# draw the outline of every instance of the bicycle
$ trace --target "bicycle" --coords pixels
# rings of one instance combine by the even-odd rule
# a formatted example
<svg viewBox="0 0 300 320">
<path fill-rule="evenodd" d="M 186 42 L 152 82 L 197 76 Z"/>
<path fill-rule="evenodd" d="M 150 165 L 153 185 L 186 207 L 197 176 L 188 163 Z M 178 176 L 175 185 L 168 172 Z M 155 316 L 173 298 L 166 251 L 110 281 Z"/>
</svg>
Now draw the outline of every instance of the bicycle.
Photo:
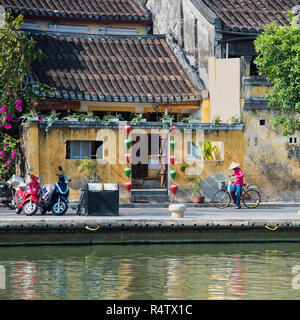
<svg viewBox="0 0 300 320">
<path fill-rule="evenodd" d="M 260 192 L 258 191 L 256 186 L 249 186 L 248 184 L 244 184 L 246 185 L 243 185 L 241 197 L 241 202 L 248 208 L 252 209 L 257 207 L 260 203 L 262 198 Z M 213 202 L 216 207 L 222 209 L 228 207 L 232 200 L 234 203 L 231 193 L 227 191 L 227 187 L 228 181 L 224 180 L 226 181 L 220 181 L 218 184 L 220 190 L 215 193 L 213 197 Z"/>
</svg>

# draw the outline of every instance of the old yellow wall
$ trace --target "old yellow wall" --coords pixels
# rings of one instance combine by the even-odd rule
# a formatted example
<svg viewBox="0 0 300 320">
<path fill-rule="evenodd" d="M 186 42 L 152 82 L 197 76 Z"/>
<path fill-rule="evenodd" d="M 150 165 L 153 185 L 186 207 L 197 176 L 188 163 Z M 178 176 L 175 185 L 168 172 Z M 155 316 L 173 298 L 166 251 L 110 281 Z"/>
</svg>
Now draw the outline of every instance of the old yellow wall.
<svg viewBox="0 0 300 320">
<path fill-rule="evenodd" d="M 34 169 L 33 173 L 39 175 L 43 180 L 43 184 L 52 184 L 57 181 L 55 170 L 59 164 L 62 166 L 65 174 L 68 178 L 72 178 L 70 185 L 70 199 L 78 199 L 82 182 L 88 177 L 87 171 L 77 172 L 78 167 L 83 160 L 72 160 L 66 159 L 66 140 L 96 140 L 99 129 L 83 129 L 51 128 L 46 135 L 44 129 L 38 129 L 37 123 L 33 122 L 30 126 L 28 135 L 27 154 L 27 161 Z M 103 183 L 118 183 L 120 186 L 120 191 L 121 201 L 128 199 L 129 195 L 124 186 L 124 183 L 129 180 L 125 175 L 123 171 L 127 164 L 118 164 L 112 165 L 102 162 L 97 164 L 99 177 Z M 109 155 L 110 146 L 106 137 L 105 143 L 106 147 L 106 159 Z M 119 136 L 116 134 L 116 143 L 119 143 Z M 119 151 L 117 147 L 116 153 L 119 158 Z M 110 142 L 115 137 L 110 136 Z M 126 136 L 122 136 L 120 139 L 122 139 Z"/>
<path fill-rule="evenodd" d="M 199 176 L 202 180 L 202 192 L 205 196 L 207 201 L 211 201 L 213 195 L 217 190 L 218 181 L 224 179 L 230 171 L 228 169 L 232 161 L 241 163 L 241 168 L 244 168 L 244 160 L 246 153 L 246 144 L 242 131 L 224 130 L 220 130 L 200 132 L 193 131 L 191 134 L 187 134 L 183 136 L 178 135 L 173 138 L 176 142 L 176 146 L 174 152 L 171 149 L 170 154 L 175 156 L 178 163 L 171 167 L 171 169 L 175 169 L 177 172 L 176 178 L 170 182 L 177 184 L 179 188 L 174 200 L 179 202 L 192 201 L 192 194 L 193 176 Z M 203 161 L 199 160 L 189 161 L 186 156 L 181 159 L 181 154 L 185 154 L 184 149 L 191 139 L 196 142 L 206 140 L 204 141 L 223 142 L 224 144 L 224 160 L 219 161 L 207 160 Z M 183 172 L 179 169 L 182 167 L 182 163 L 187 163 L 191 166 Z"/>
</svg>

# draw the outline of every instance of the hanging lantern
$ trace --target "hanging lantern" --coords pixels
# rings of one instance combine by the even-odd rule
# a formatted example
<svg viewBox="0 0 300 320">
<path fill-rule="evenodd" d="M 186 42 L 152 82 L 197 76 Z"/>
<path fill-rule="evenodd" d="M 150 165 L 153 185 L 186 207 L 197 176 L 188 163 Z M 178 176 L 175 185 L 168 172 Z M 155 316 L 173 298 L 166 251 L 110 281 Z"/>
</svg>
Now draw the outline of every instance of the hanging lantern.
<svg viewBox="0 0 300 320">
<path fill-rule="evenodd" d="M 130 154 L 125 154 L 124 157 L 127 163 L 130 163 Z"/>
<path fill-rule="evenodd" d="M 128 139 L 125 139 L 124 142 L 127 149 L 129 149 L 131 145 L 132 141 Z"/>
<path fill-rule="evenodd" d="M 132 182 L 127 182 L 126 181 L 125 186 L 128 192 L 130 192 L 132 187 Z"/>
<path fill-rule="evenodd" d="M 173 165 L 174 165 L 175 161 L 176 156 L 175 158 L 175 156 L 170 156 L 170 164 Z"/>
<path fill-rule="evenodd" d="M 172 184 L 170 187 L 171 192 L 175 195 L 178 189 L 178 186 L 176 184 Z"/>
<path fill-rule="evenodd" d="M 171 170 L 169 174 L 170 174 L 171 178 L 174 180 L 176 176 L 177 172 L 176 170 Z"/>
<path fill-rule="evenodd" d="M 128 178 L 130 176 L 132 169 L 130 168 L 125 168 L 124 171 L 125 174 Z"/>
<path fill-rule="evenodd" d="M 174 140 L 170 141 L 170 146 L 172 149 L 173 151 L 175 149 L 176 141 L 172 141 Z"/>
<path fill-rule="evenodd" d="M 170 130 L 170 135 L 174 135 L 176 131 L 177 127 L 174 125 L 173 125 Z"/>
<path fill-rule="evenodd" d="M 124 129 L 127 135 L 129 134 L 132 128 L 130 125 L 126 125 L 125 124 Z"/>
</svg>

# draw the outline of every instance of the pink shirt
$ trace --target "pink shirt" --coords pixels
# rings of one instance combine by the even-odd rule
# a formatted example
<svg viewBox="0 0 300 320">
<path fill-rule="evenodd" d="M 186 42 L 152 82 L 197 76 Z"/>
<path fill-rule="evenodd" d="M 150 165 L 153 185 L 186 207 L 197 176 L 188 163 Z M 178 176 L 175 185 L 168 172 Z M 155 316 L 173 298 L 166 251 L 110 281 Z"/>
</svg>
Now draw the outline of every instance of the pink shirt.
<svg viewBox="0 0 300 320">
<path fill-rule="evenodd" d="M 231 175 L 235 177 L 234 185 L 243 185 L 243 179 L 244 175 L 243 171 L 239 168 L 235 168 L 237 169 L 234 169 L 234 173 Z"/>
</svg>

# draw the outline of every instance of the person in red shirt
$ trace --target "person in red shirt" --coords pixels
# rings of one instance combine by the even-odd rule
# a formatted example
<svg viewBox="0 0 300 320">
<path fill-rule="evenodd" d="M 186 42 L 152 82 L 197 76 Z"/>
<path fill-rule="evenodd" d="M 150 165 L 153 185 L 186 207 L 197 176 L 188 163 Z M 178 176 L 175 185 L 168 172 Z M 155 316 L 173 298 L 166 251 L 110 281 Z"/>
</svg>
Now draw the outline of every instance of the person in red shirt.
<svg viewBox="0 0 300 320">
<path fill-rule="evenodd" d="M 229 168 L 229 170 L 233 170 L 232 176 L 234 177 L 234 192 L 236 192 L 236 199 L 234 199 L 236 204 L 236 209 L 241 209 L 240 201 L 243 183 L 244 174 L 242 170 L 239 168 L 240 164 L 238 163 L 232 162 Z"/>
</svg>

